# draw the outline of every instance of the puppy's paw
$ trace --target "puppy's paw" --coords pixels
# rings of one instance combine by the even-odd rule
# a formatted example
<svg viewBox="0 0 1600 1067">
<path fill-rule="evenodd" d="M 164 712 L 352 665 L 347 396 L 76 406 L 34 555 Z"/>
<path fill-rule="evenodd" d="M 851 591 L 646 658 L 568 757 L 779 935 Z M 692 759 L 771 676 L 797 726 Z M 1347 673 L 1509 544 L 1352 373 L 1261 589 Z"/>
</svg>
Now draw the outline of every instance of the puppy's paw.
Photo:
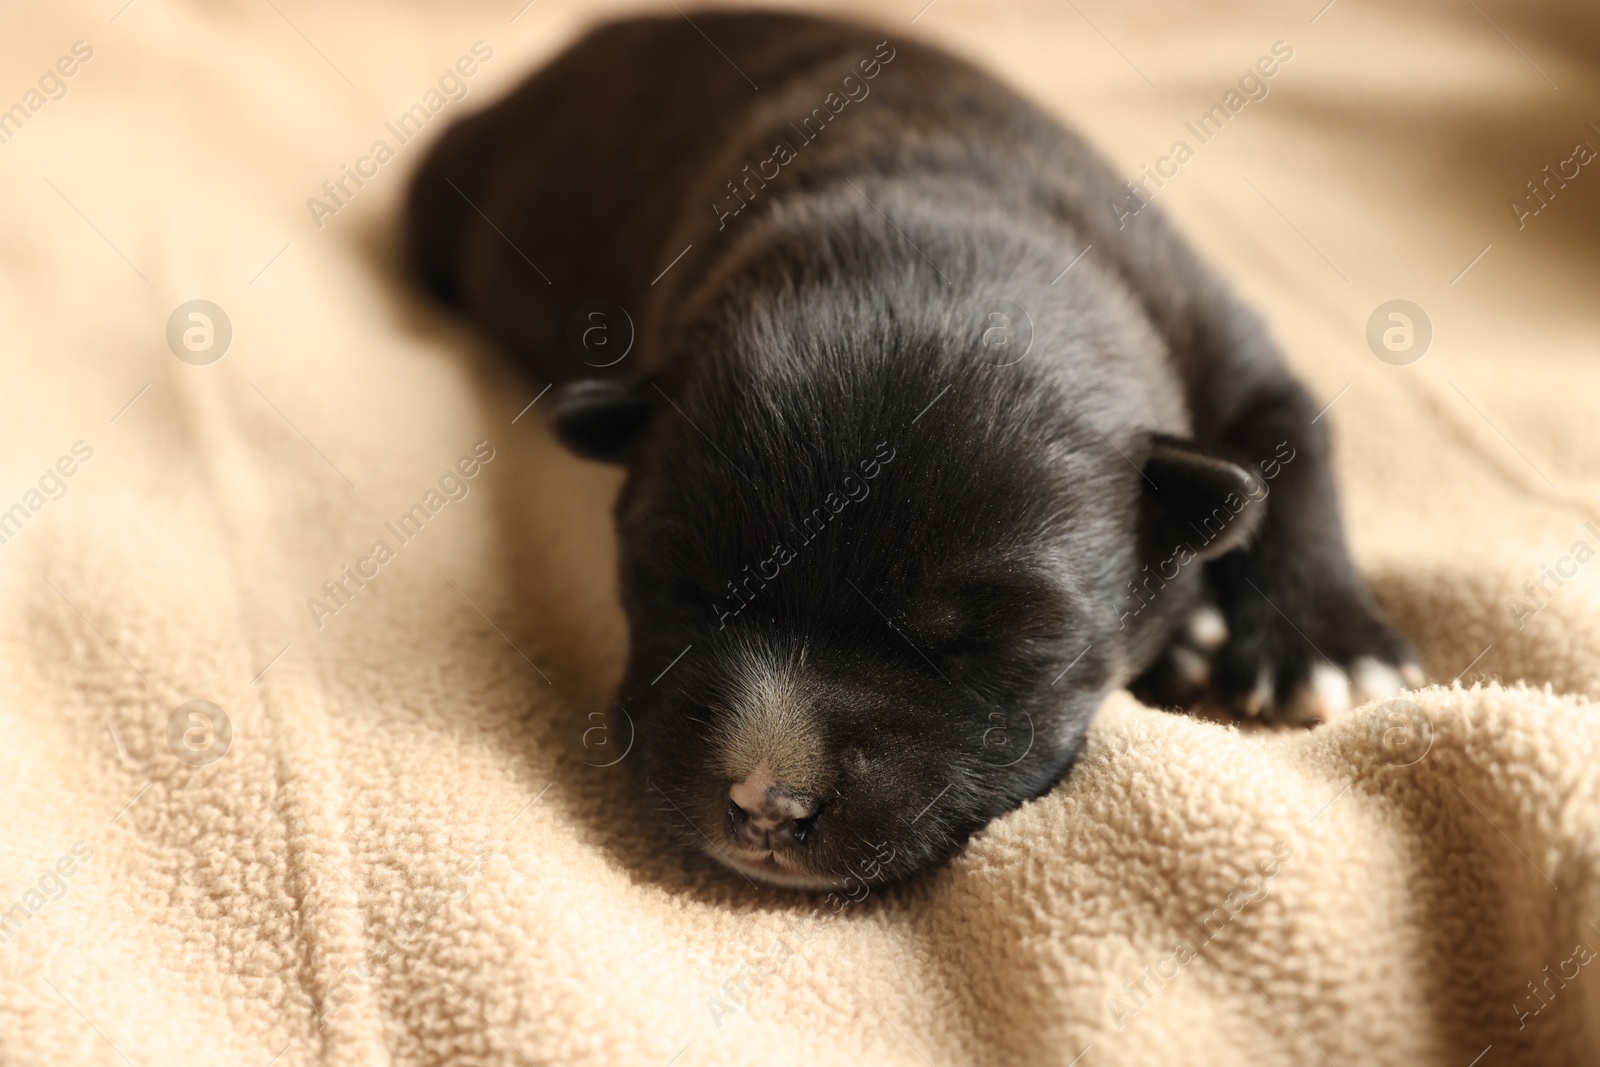
<svg viewBox="0 0 1600 1067">
<path fill-rule="evenodd" d="M 1408 643 L 1359 594 L 1340 598 L 1338 605 L 1299 613 L 1298 622 L 1246 582 L 1243 590 L 1256 600 L 1232 599 L 1224 603 L 1208 602 L 1193 611 L 1161 658 L 1132 685 L 1133 693 L 1148 705 L 1224 713 L 1245 720 L 1315 725 L 1371 702 L 1389 699 L 1407 688 L 1424 685 L 1424 676 Z M 1279 598 L 1295 607 L 1292 595 Z"/>
<path fill-rule="evenodd" d="M 1363 589 L 1324 588 L 1317 592 L 1303 580 L 1268 589 L 1263 581 L 1246 579 L 1240 588 L 1222 587 L 1218 591 L 1230 635 L 1211 659 L 1210 682 L 1212 696 L 1238 717 L 1312 725 L 1329 720 L 1361 705 L 1391 698 L 1407 687 L 1421 686 L 1426 679 L 1408 642 L 1383 619 Z"/>
<path fill-rule="evenodd" d="M 1131 692 L 1142 702 L 1150 706 L 1183 709 L 1192 709 L 1206 703 L 1211 689 L 1214 655 L 1227 643 L 1229 632 L 1225 618 L 1217 605 L 1208 601 L 1192 612 L 1161 657 L 1130 685 Z"/>
</svg>

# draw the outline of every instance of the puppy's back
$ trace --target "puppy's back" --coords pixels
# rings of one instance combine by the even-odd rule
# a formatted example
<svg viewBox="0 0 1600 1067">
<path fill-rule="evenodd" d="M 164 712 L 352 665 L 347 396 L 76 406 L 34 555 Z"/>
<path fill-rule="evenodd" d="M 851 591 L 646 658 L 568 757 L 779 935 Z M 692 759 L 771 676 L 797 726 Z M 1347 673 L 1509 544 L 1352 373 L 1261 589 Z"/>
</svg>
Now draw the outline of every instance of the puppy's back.
<svg viewBox="0 0 1600 1067">
<path fill-rule="evenodd" d="M 435 296 L 471 316 L 537 376 L 557 382 L 598 373 L 566 350 L 566 319 L 583 303 L 602 299 L 640 314 L 652 281 L 680 249 L 666 250 L 665 242 L 685 212 L 685 197 L 710 162 L 743 127 L 751 109 L 793 75 L 839 52 L 871 54 L 872 34 L 848 23 L 778 13 L 706 14 L 689 21 L 675 16 L 608 23 L 588 33 L 498 103 L 450 127 L 413 180 L 406 210 L 410 258 L 416 275 Z"/>
</svg>

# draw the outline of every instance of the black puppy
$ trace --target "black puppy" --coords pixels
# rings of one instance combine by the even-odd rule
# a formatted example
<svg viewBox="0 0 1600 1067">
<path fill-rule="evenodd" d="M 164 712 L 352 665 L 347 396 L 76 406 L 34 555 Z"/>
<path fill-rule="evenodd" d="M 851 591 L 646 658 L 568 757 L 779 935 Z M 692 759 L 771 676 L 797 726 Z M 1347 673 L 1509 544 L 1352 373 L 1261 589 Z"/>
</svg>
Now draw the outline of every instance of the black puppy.
<svg viewBox="0 0 1600 1067">
<path fill-rule="evenodd" d="M 1243 715 L 1318 720 L 1349 705 L 1421 678 L 1406 642 L 1382 619 L 1343 545 L 1325 427 L 1257 321 L 1140 197 L 1075 136 L 981 71 L 938 50 L 844 23 L 785 14 L 705 14 L 610 23 L 589 33 L 499 104 L 452 127 L 417 176 L 408 207 L 413 264 L 431 291 L 475 320 L 543 386 L 554 381 L 555 433 L 578 454 L 629 468 L 616 514 L 632 654 L 619 699 L 637 727 L 637 779 L 684 840 L 754 877 L 803 888 L 891 880 L 946 858 L 986 821 L 1049 789 L 1068 771 L 1101 698 L 1121 685 L 1160 705 L 1219 703 Z"/>
</svg>

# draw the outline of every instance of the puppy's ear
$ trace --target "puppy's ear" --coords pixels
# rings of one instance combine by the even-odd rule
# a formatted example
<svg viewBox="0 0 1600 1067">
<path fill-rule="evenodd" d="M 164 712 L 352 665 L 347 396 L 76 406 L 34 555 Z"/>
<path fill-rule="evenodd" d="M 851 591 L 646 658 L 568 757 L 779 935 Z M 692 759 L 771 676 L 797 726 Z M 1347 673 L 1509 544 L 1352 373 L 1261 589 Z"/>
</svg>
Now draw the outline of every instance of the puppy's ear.
<svg viewBox="0 0 1600 1067">
<path fill-rule="evenodd" d="M 636 375 L 578 380 L 559 387 L 555 397 L 552 424 L 556 437 L 571 451 L 584 458 L 601 462 L 622 463 L 632 443 L 644 426 L 652 410 L 654 391 L 647 379 Z"/>
<path fill-rule="evenodd" d="M 1267 489 L 1264 481 L 1246 467 L 1208 451 L 1193 442 L 1163 435 L 1152 435 L 1150 452 L 1143 468 L 1143 534 L 1152 548 L 1169 549 L 1184 544 L 1202 560 L 1214 559 L 1246 544 L 1265 518 Z"/>
</svg>

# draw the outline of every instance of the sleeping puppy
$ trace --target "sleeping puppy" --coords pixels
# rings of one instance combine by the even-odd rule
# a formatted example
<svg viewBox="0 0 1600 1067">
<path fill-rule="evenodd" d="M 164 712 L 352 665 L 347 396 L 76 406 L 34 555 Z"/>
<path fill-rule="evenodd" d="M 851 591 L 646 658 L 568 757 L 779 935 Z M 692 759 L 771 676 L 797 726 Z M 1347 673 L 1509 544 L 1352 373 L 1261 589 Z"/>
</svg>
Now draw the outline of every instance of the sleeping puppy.
<svg viewBox="0 0 1600 1067">
<path fill-rule="evenodd" d="M 589 33 L 497 105 L 450 128 L 416 178 L 407 207 L 411 258 L 428 289 L 483 328 L 541 389 L 552 383 L 554 432 L 578 455 L 628 468 L 615 516 L 631 653 L 619 700 L 636 727 L 636 780 L 681 839 L 755 879 L 810 889 L 889 881 L 944 860 L 987 821 L 1050 789 L 1071 767 L 1097 705 L 1120 686 L 1159 706 L 1220 705 L 1243 717 L 1313 722 L 1421 679 L 1412 651 L 1382 617 L 1345 551 L 1324 424 L 1258 322 L 1148 205 L 1075 135 L 984 73 L 942 51 L 847 23 L 783 14 L 707 14 L 614 22 Z"/>
</svg>

